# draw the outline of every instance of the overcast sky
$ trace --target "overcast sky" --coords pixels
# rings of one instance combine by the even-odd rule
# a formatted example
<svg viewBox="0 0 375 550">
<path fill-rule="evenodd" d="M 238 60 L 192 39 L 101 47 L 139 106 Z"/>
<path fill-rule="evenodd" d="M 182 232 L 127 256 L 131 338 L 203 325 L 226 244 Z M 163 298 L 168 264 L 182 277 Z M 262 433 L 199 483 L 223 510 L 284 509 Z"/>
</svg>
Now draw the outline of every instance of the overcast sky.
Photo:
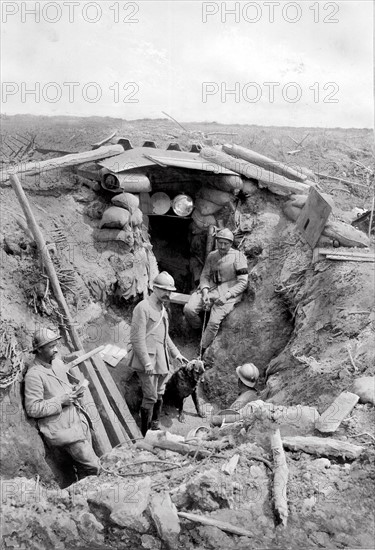
<svg viewBox="0 0 375 550">
<path fill-rule="evenodd" d="M 373 4 L 371 0 L 276 2 L 237 2 L 163 1 L 119 2 L 107 0 L 99 2 L 2 2 L 1 36 L 2 112 L 7 114 L 26 113 L 48 115 L 111 116 L 127 119 L 163 117 L 162 110 L 181 121 L 214 121 L 226 123 L 334 127 L 373 127 Z"/>
</svg>

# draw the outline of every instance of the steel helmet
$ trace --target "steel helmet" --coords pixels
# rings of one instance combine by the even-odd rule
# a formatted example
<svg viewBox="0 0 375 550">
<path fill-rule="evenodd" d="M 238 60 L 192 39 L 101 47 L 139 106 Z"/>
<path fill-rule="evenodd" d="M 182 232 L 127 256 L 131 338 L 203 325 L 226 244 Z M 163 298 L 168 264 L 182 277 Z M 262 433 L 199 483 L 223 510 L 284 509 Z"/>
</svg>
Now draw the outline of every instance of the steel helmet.
<svg viewBox="0 0 375 550">
<path fill-rule="evenodd" d="M 168 272 L 164 271 L 157 275 L 153 282 L 153 286 L 159 288 L 164 289 L 170 291 L 174 291 L 176 290 L 175 283 L 173 278 Z"/>
<path fill-rule="evenodd" d="M 229 241 L 232 242 L 234 241 L 234 237 L 233 232 L 226 228 L 223 229 L 217 232 L 216 237 L 216 239 L 224 239 Z"/>
<path fill-rule="evenodd" d="M 59 340 L 61 336 L 52 330 L 47 328 L 43 328 L 36 330 L 33 336 L 32 343 L 32 352 L 34 352 L 46 345 L 52 342 Z"/>
<path fill-rule="evenodd" d="M 246 386 L 250 387 L 254 387 L 259 377 L 259 370 L 253 363 L 247 363 L 243 365 L 236 368 L 236 372 L 238 377 Z"/>
</svg>

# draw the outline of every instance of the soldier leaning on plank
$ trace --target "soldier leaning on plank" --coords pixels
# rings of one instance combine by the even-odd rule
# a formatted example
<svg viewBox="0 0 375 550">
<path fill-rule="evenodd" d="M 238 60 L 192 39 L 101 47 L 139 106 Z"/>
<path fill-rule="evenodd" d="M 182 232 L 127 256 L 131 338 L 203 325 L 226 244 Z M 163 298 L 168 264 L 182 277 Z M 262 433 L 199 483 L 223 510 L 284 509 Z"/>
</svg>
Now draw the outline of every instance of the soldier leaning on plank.
<svg viewBox="0 0 375 550">
<path fill-rule="evenodd" d="M 25 378 L 25 405 L 26 411 L 29 416 L 37 419 L 38 426 L 47 444 L 52 447 L 57 447 L 68 454 L 73 460 L 79 478 L 98 474 L 100 469 L 100 462 L 92 447 L 90 428 L 92 424 L 91 419 L 78 401 L 83 394 L 85 387 L 79 386 L 76 390 L 67 377 L 72 375 L 68 372 L 69 367 L 56 357 L 58 353 L 56 342 L 60 339 L 59 335 L 48 329 L 40 329 L 35 332 L 33 339 L 33 352 L 35 356 L 34 362 L 27 372 Z"/>
</svg>

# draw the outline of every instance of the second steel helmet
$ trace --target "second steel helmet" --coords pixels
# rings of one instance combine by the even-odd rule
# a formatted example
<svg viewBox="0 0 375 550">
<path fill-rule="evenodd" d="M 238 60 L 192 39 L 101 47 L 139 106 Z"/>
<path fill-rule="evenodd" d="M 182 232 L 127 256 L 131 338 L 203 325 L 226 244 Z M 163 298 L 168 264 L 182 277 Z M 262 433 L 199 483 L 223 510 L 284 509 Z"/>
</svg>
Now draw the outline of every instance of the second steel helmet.
<svg viewBox="0 0 375 550">
<path fill-rule="evenodd" d="M 246 386 L 250 387 L 254 387 L 259 377 L 259 370 L 253 363 L 247 363 L 243 365 L 236 368 L 236 372 L 239 378 Z"/>
<path fill-rule="evenodd" d="M 52 342 L 59 340 L 61 336 L 52 330 L 47 328 L 41 328 L 36 330 L 33 336 L 32 343 L 32 352 L 34 352 L 46 345 Z"/>
<path fill-rule="evenodd" d="M 157 275 L 153 282 L 153 286 L 159 288 L 166 289 L 164 290 L 174 291 L 176 290 L 175 283 L 173 278 L 168 272 L 164 271 Z"/>
<path fill-rule="evenodd" d="M 217 232 L 216 237 L 216 239 L 224 239 L 229 241 L 232 242 L 234 241 L 234 237 L 233 232 L 226 228 L 223 229 Z"/>
</svg>

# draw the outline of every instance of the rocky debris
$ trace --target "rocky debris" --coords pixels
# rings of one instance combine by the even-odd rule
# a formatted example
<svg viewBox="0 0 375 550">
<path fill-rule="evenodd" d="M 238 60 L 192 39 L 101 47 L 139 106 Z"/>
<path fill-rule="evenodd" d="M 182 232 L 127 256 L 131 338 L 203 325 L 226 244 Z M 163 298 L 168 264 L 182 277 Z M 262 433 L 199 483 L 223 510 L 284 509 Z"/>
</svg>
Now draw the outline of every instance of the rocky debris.
<svg viewBox="0 0 375 550">
<path fill-rule="evenodd" d="M 321 433 L 331 433 L 335 432 L 344 418 L 348 416 L 358 402 L 359 398 L 356 394 L 345 391 L 340 394 L 333 402 L 322 414 L 319 419 L 315 422 L 315 426 Z"/>
<path fill-rule="evenodd" d="M 190 510 L 199 509 L 210 512 L 222 508 L 229 508 L 233 507 L 233 482 L 228 482 L 228 478 L 213 468 L 211 468 L 203 473 L 199 474 L 186 483 L 184 490 L 179 491 L 176 496 L 172 496 L 172 500 L 185 508 Z"/>
<path fill-rule="evenodd" d="M 178 538 L 180 531 L 180 524 L 176 507 L 171 500 L 169 493 L 165 491 L 151 496 L 149 507 L 151 516 L 156 526 L 157 531 L 160 538 L 170 550 L 175 550 L 178 545 Z"/>
<path fill-rule="evenodd" d="M 145 513 L 149 503 L 151 488 L 151 479 L 148 477 L 135 481 L 118 481 L 115 483 L 108 483 L 100 485 L 100 492 L 87 493 L 87 500 L 93 512 L 99 520 L 108 521 L 120 527 L 132 529 L 139 533 L 146 533 L 150 528 L 150 523 Z"/>
<path fill-rule="evenodd" d="M 360 403 L 369 403 L 375 406 L 375 376 L 367 376 L 365 377 L 358 378 L 353 381 L 352 391 L 359 396 Z"/>
</svg>

